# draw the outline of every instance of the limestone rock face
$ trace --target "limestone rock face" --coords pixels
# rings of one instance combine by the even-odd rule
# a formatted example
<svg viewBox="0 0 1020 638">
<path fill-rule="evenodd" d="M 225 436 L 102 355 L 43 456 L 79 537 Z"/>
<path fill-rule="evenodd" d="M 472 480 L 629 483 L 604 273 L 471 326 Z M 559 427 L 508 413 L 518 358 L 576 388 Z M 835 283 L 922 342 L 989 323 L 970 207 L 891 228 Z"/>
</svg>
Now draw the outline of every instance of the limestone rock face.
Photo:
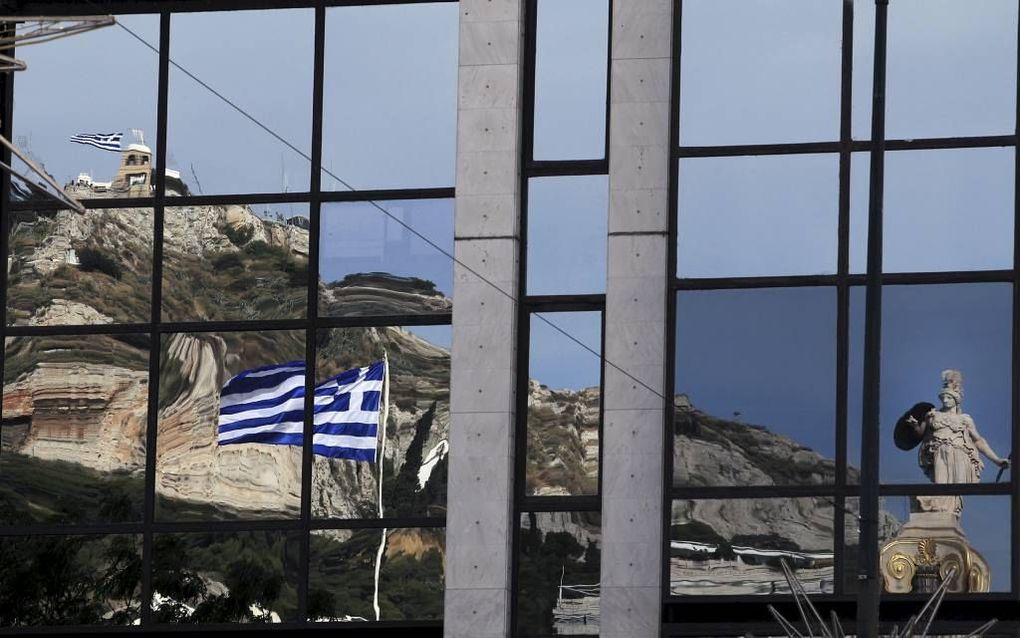
<svg viewBox="0 0 1020 638">
<path fill-rule="evenodd" d="M 308 258 L 308 231 L 297 226 L 266 220 L 254 214 L 249 207 L 237 205 L 175 207 L 169 209 L 165 217 L 165 238 L 167 251 L 174 251 L 191 256 L 200 256 L 207 252 L 233 252 L 239 250 L 222 231 L 226 225 L 236 230 L 247 229 L 251 232 L 251 241 L 262 241 L 270 246 L 283 248 L 294 255 Z"/>
<path fill-rule="evenodd" d="M 125 470 L 140 471 L 144 468 L 146 419 L 147 373 L 104 364 L 40 363 L 31 372 L 4 388 L 3 411 L 5 421 L 31 417 L 31 428 L 25 428 L 16 450 L 45 460 L 58 460 L 76 463 L 101 471 Z"/>
<path fill-rule="evenodd" d="M 113 323 L 113 319 L 105 315 L 89 305 L 78 302 L 55 298 L 52 302 L 42 308 L 30 318 L 29 325 L 51 326 L 60 325 L 96 325 Z"/>
<path fill-rule="evenodd" d="M 597 387 L 578 390 L 548 388 L 535 380 L 530 380 L 528 392 L 528 493 L 541 496 L 595 494 L 597 490 L 599 447 L 598 437 L 600 413 L 600 394 Z"/>
</svg>

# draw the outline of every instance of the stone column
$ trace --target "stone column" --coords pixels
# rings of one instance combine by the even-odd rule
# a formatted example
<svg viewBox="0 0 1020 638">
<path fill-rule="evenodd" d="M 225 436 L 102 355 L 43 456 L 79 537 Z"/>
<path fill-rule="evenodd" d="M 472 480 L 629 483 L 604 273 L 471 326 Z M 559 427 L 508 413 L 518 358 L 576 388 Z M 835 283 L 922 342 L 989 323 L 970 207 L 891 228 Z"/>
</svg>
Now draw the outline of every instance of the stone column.
<svg viewBox="0 0 1020 638">
<path fill-rule="evenodd" d="M 455 255 L 467 268 L 455 264 L 452 360 L 450 446 L 444 634 L 447 638 L 503 637 L 509 635 L 511 593 L 513 484 L 516 327 L 520 210 L 519 181 L 522 32 L 522 0 L 460 0 L 460 11 Z"/>
<path fill-rule="evenodd" d="M 608 268 L 606 307 L 605 368 L 602 486 L 601 636 L 605 638 L 658 638 L 661 626 L 664 439 L 665 373 L 666 306 L 669 206 L 668 197 L 672 12 L 672 0 L 614 0 L 612 21 Z"/>
</svg>

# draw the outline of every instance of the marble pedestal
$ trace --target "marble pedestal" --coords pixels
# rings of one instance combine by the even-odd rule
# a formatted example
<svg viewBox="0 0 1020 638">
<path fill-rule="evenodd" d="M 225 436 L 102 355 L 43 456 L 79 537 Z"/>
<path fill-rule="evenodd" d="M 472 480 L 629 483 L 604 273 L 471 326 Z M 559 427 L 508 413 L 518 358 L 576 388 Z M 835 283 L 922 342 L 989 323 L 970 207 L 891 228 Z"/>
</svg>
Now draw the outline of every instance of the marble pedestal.
<svg viewBox="0 0 1020 638">
<path fill-rule="evenodd" d="M 912 581 L 917 570 L 919 545 L 922 540 L 931 539 L 935 541 L 935 552 L 941 576 L 944 580 L 952 567 L 956 567 L 948 592 L 988 592 L 990 587 L 991 572 L 987 561 L 970 544 L 960 525 L 959 516 L 946 512 L 913 512 L 895 539 L 881 547 L 880 566 L 886 593 L 908 593 L 912 591 Z"/>
</svg>

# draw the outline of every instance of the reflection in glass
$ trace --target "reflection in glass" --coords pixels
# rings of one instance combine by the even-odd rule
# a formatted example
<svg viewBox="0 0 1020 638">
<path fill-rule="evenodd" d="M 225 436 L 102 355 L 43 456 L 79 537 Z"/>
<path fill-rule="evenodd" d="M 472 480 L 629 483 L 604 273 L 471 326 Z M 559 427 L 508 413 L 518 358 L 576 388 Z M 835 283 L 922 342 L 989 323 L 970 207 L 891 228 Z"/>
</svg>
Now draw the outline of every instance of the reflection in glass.
<svg viewBox="0 0 1020 638">
<path fill-rule="evenodd" d="M 153 211 L 149 208 L 125 208 L 121 209 L 90 209 L 83 216 L 71 211 L 19 211 L 11 213 L 8 259 L 7 321 L 9 325 L 75 325 L 144 322 L 148 320 L 151 312 Z"/>
<path fill-rule="evenodd" d="M 518 628 L 522 635 L 566 634 L 571 635 L 599 635 L 600 618 L 601 514 L 593 512 L 560 512 L 540 513 L 528 512 L 521 515 L 519 543 L 517 614 Z"/>
<path fill-rule="evenodd" d="M 837 155 L 788 155 L 684 159 L 680 161 L 678 205 L 678 276 L 683 277 L 723 277 L 828 274 L 835 272 L 837 255 L 838 159 Z"/>
<path fill-rule="evenodd" d="M 671 595 L 720 595 L 777 594 L 790 593 L 779 562 L 785 559 L 809 593 L 832 593 L 834 589 L 833 519 L 835 498 L 826 497 L 707 500 L 673 500 L 670 534 L 669 591 Z"/>
<path fill-rule="evenodd" d="M 54 626 L 59 625 L 130 625 L 138 622 L 140 613 L 142 564 L 140 536 L 122 535 L 100 536 L 13 536 L 0 538 L 0 627 Z"/>
<path fill-rule="evenodd" d="M 7 338 L 4 360 L 3 417 L 0 434 L 0 524 L 124 522 L 140 520 L 143 505 L 150 337 L 145 334 L 18 337 Z"/>
<path fill-rule="evenodd" d="M 414 5 L 331 7 L 326 11 L 326 25 L 323 129 L 322 188 L 329 191 L 380 188 L 442 187 L 454 185 L 457 93 L 458 13 L 456 4 L 435 3 Z M 311 82 L 305 90 L 311 95 Z"/>
<path fill-rule="evenodd" d="M 886 558 L 892 553 L 900 552 L 912 556 L 918 539 L 922 537 L 933 537 L 936 542 L 936 555 L 944 570 L 951 562 L 963 563 L 949 590 L 953 592 L 966 591 L 969 585 L 970 591 L 1010 591 L 1011 540 L 1009 531 L 1010 511 L 1009 497 L 969 495 L 941 498 L 958 498 L 962 504 L 962 517 L 934 518 L 932 512 L 919 512 L 919 500 L 933 497 L 921 495 L 916 496 L 891 496 L 883 498 L 883 506 L 888 509 L 883 514 L 892 533 L 883 535 L 887 542 L 899 541 L 899 546 L 888 547 L 884 554 Z M 968 551 L 976 555 L 967 557 Z"/>
<path fill-rule="evenodd" d="M 869 140 L 871 136 L 871 112 L 874 64 L 875 17 L 876 7 L 873 0 L 853 0 L 853 18 L 852 103 L 851 107 L 852 131 L 852 138 L 856 140 Z"/>
<path fill-rule="evenodd" d="M 530 326 L 526 488 L 529 495 L 552 496 L 596 494 L 598 489 L 599 433 L 601 418 L 601 364 L 599 356 L 583 348 L 533 314 Z M 547 312 L 540 315 L 593 349 L 597 353 L 601 352 L 601 312 Z"/>
<path fill-rule="evenodd" d="M 929 482 L 919 464 L 926 459 L 919 455 L 929 447 L 923 443 L 908 451 L 898 449 L 893 440 L 894 425 L 906 411 L 919 402 L 927 402 L 939 408 L 943 370 L 959 370 L 963 375 L 963 391 L 960 404 L 962 412 L 970 416 L 980 434 L 995 451 L 1004 457 L 1010 449 L 1012 387 L 1010 350 L 1012 342 L 1012 292 L 1010 284 L 984 283 L 913 286 L 884 286 L 883 291 L 881 398 L 881 477 L 883 482 L 925 483 Z M 998 468 L 984 458 L 985 469 L 981 474 L 981 482 L 994 482 Z"/>
<path fill-rule="evenodd" d="M 527 234 L 527 292 L 531 295 L 604 293 L 606 288 L 606 265 L 608 206 L 608 176 L 574 176 L 530 179 L 528 187 Z"/>
<path fill-rule="evenodd" d="M 705 145 L 806 142 L 839 139 L 841 6 L 836 2 L 743 0 L 739 4 L 714 0 L 684 0 L 682 8 L 680 138 L 683 145 Z"/>
<path fill-rule="evenodd" d="M 308 614 L 311 621 L 437 620 L 442 618 L 443 608 L 445 545 L 445 530 L 441 528 L 396 528 L 398 529 L 318 530 L 312 532 L 309 577 L 309 593 Z M 376 618 L 373 606 L 376 564 L 380 557 L 378 591 L 379 618 Z"/>
<path fill-rule="evenodd" d="M 776 288 L 747 290 L 681 291 L 677 301 L 676 382 L 673 485 L 678 486 L 713 485 L 814 485 L 834 482 L 835 422 L 836 291 L 832 288 Z"/>
<path fill-rule="evenodd" d="M 605 155 L 605 140 L 609 9 L 607 0 L 543 0 L 538 2 L 535 63 L 534 160 L 597 159 Z"/>
<path fill-rule="evenodd" d="M 152 557 L 153 617 L 157 623 L 275 623 L 296 620 L 299 565 L 299 536 L 298 532 L 249 531 L 230 533 L 163 533 L 154 535 Z"/>
<path fill-rule="evenodd" d="M 883 269 L 887 272 L 916 272 L 962 270 L 1007 269 L 1013 266 L 1014 171 L 1014 150 L 1001 148 L 887 152 L 884 187 L 884 236 Z M 861 244 L 856 263 L 864 263 L 864 244 Z"/>
<path fill-rule="evenodd" d="M 861 463 L 861 444 L 863 397 L 863 379 L 865 315 L 865 290 L 863 286 L 851 286 L 849 292 L 849 335 L 847 397 L 847 480 L 851 483 L 859 483 L 859 470 Z"/>
<path fill-rule="evenodd" d="M 61 185 L 89 181 L 95 188 L 71 188 L 69 194 L 76 199 L 114 195 L 108 188 L 126 157 L 91 146 L 68 142 L 71 135 L 122 132 L 121 147 L 126 149 L 131 143 L 143 143 L 152 158 L 155 151 L 158 55 L 118 25 L 18 49 L 17 57 L 25 61 L 31 71 L 18 74 L 14 113 L 12 141 Z M 159 45 L 159 16 L 155 15 L 116 16 L 117 21 L 154 46 Z M 14 179 L 11 195 L 16 199 L 37 198 Z M 141 131 L 144 142 L 131 133 L 133 128 Z M 146 177 L 152 166 L 146 166 L 141 172 Z M 14 168 L 24 168 L 18 160 Z M 147 191 L 136 195 L 149 196 Z"/>
<path fill-rule="evenodd" d="M 387 314 L 409 314 L 450 312 L 452 305 L 453 262 L 450 258 L 410 231 L 399 220 L 450 254 L 453 254 L 453 200 L 442 199 L 344 203 L 324 204 L 322 210 L 320 250 L 320 314 L 326 316 L 357 316 Z"/>
<path fill-rule="evenodd" d="M 217 438 L 221 388 L 226 381 L 240 372 L 264 366 L 305 360 L 304 334 L 301 330 L 226 333 L 180 333 L 164 335 L 161 344 L 158 430 L 156 456 L 156 516 L 162 520 L 203 520 L 295 517 L 299 514 L 302 448 L 298 446 L 257 443 L 218 445 Z"/>
<path fill-rule="evenodd" d="M 888 138 L 950 137 L 980 135 L 1013 134 L 1015 126 L 1017 39 L 1017 4 L 1012 0 L 984 0 L 980 2 L 961 2 L 957 0 L 898 0 L 890 4 L 888 11 L 887 101 L 886 130 Z"/>
<path fill-rule="evenodd" d="M 380 467 L 383 474 L 383 515 L 387 517 L 414 516 L 444 516 L 446 509 L 447 456 L 449 448 L 450 326 L 429 326 L 425 327 L 371 327 L 343 328 L 321 331 L 317 347 L 317 381 L 322 382 L 350 368 L 365 366 L 386 356 L 389 362 L 389 396 L 383 464 L 315 456 L 313 465 L 312 516 L 324 518 L 378 518 L 378 480 Z"/>
<path fill-rule="evenodd" d="M 309 221 L 307 204 L 279 204 L 275 205 L 220 205 L 167 208 L 165 212 L 163 285 L 162 292 L 164 318 L 169 321 L 284 319 L 304 316 L 307 303 Z"/>
<path fill-rule="evenodd" d="M 277 140 L 183 72 L 177 64 L 197 76 L 305 154 L 310 154 L 311 137 L 314 10 L 294 10 L 175 13 L 172 17 L 170 45 L 174 62 L 169 77 L 168 134 L 168 167 L 179 171 L 188 190 L 195 194 L 306 191 L 309 187 L 309 160 Z"/>
<path fill-rule="evenodd" d="M 856 497 L 846 497 L 844 508 L 844 546 L 843 585 L 845 593 L 853 593 L 857 591 L 859 585 L 857 575 L 860 562 L 860 499 Z M 878 542 L 880 548 L 890 541 L 894 539 L 901 529 L 901 525 L 891 504 L 900 497 L 880 497 L 879 502 Z"/>
</svg>

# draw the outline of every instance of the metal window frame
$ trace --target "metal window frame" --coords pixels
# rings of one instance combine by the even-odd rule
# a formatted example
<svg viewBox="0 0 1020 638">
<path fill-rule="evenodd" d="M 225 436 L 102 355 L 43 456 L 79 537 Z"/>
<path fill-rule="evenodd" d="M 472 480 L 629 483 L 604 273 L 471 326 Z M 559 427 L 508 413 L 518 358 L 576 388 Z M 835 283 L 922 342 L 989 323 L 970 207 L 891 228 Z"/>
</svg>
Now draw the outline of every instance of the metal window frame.
<svg viewBox="0 0 1020 638">
<path fill-rule="evenodd" d="M 878 469 L 878 408 L 882 288 L 889 285 L 1001 282 L 1013 284 L 1012 376 L 1020 380 L 1020 151 L 1016 122 L 1020 121 L 1020 69 L 1017 82 L 1018 103 L 1013 135 L 901 139 L 886 139 L 884 124 L 885 100 L 885 49 L 888 38 L 886 11 L 890 0 L 875 0 L 875 45 L 871 140 L 851 139 L 854 11 L 854 0 L 831 0 L 842 2 L 842 36 L 840 128 L 839 141 L 718 146 L 681 146 L 679 138 L 682 44 L 682 0 L 674 0 L 670 143 L 673 150 L 669 176 L 670 217 L 669 276 L 673 279 L 668 308 L 667 361 L 676 361 L 677 293 L 686 290 L 752 289 L 796 286 L 835 287 L 837 294 L 836 483 L 830 486 L 742 486 L 682 488 L 672 487 L 673 410 L 667 401 L 664 428 L 664 557 L 668 557 L 671 505 L 673 498 L 731 498 L 829 496 L 844 506 L 847 498 L 860 498 L 862 524 L 858 570 L 869 575 L 856 593 L 844 591 L 844 507 L 834 508 L 835 595 L 817 597 L 819 609 L 837 611 L 846 627 L 856 623 L 858 635 L 878 635 L 879 627 L 915 614 L 922 595 L 884 596 L 877 578 L 878 554 L 877 517 L 880 497 L 923 494 L 998 495 L 1010 497 L 1012 539 L 1010 592 L 949 595 L 936 626 L 941 632 L 975 627 L 973 621 L 997 617 L 1001 623 L 994 631 L 1020 632 L 1020 552 L 1016 551 L 1017 530 L 1020 525 L 1020 478 L 1012 471 L 1009 483 L 960 485 L 881 484 Z M 685 157 L 771 156 L 804 153 L 839 154 L 839 169 L 837 270 L 835 275 L 685 279 L 677 277 L 679 162 Z M 881 269 L 883 181 L 883 160 L 885 152 L 992 147 L 1014 148 L 1014 261 L 1012 270 L 884 273 Z M 666 586 L 663 596 L 663 636 L 740 634 L 749 631 L 769 636 L 780 630 L 764 608 L 769 602 L 796 616 L 791 596 L 671 596 Z M 847 465 L 850 293 L 852 287 L 866 288 L 865 323 L 864 406 L 862 434 L 861 484 L 847 483 Z M 854 152 L 871 154 L 869 230 L 868 270 L 864 273 L 849 272 L 850 164 Z M 1011 397 L 1011 438 L 1014 451 L 1020 441 L 1020 390 Z M 675 387 L 675 366 L 667 366 L 667 388 Z M 669 583 L 669 560 L 663 559 L 663 583 Z M 1020 31 L 1016 51 L 1020 60 Z"/>
<path fill-rule="evenodd" d="M 91 199 L 84 202 L 86 208 L 151 208 L 154 214 L 150 314 L 147 321 L 121 324 L 65 326 L 7 326 L 7 273 L 0 273 L 0 285 L 6 302 L 0 305 L 0 336 L 9 337 L 113 335 L 142 333 L 150 335 L 143 514 L 139 521 L 117 523 L 0 525 L 0 537 L 26 536 L 131 534 L 142 536 L 141 626 L 68 625 L 0 628 L 0 635 L 55 635 L 69 633 L 117 633 L 155 635 L 201 632 L 228 633 L 236 631 L 336 631 L 377 636 L 442 635 L 442 621 L 384 621 L 368 623 L 311 622 L 306 617 L 311 532 L 326 529 L 445 528 L 445 516 L 414 516 L 355 519 L 315 518 L 311 511 L 311 409 L 306 405 L 299 516 L 279 519 L 198 521 L 159 521 L 155 515 L 155 485 L 160 345 L 162 335 L 176 333 L 299 330 L 305 331 L 306 403 L 310 404 L 315 381 L 316 333 L 329 328 L 431 325 L 452 325 L 452 313 L 381 315 L 366 317 L 319 317 L 317 292 L 322 205 L 347 202 L 454 199 L 454 187 L 333 191 L 322 191 L 322 141 L 326 11 L 328 7 L 449 3 L 457 0 L 124 0 L 90 0 L 84 7 L 82 2 L 31 0 L 19 4 L 16 14 L 36 15 L 85 14 L 152 14 L 159 17 L 155 190 L 152 197 Z M 177 196 L 166 196 L 164 174 L 166 164 L 169 93 L 171 17 L 178 12 L 306 8 L 314 9 L 314 43 L 310 182 L 308 191 Z M 206 205 L 280 203 L 306 203 L 309 208 L 309 276 L 305 317 L 279 320 L 224 321 L 164 321 L 162 315 L 162 254 L 165 210 L 170 207 Z M 273 626 L 230 624 L 161 625 L 152 623 L 151 597 L 152 589 L 152 542 L 154 533 L 243 532 L 250 531 L 300 532 L 297 620 Z M 0 252 L 9 253 L 10 213 L 23 210 L 62 210 L 49 203 L 10 202 L 10 174 L 0 174 Z M 3 116 L 0 131 L 9 137 L 13 128 L 14 74 L 1 74 Z M 9 162 L 9 150 L 0 155 Z"/>
</svg>

